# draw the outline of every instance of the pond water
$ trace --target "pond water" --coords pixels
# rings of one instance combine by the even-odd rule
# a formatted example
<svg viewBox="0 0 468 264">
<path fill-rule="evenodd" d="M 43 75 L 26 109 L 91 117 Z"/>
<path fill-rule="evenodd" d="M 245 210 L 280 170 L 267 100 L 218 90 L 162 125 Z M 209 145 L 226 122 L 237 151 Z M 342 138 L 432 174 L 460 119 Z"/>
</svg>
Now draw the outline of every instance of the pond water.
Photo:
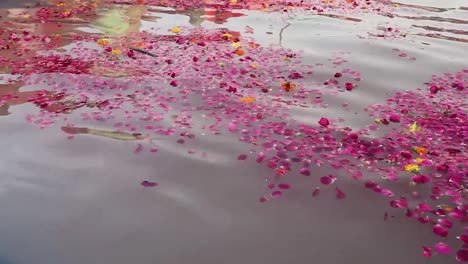
<svg viewBox="0 0 468 264">
<path fill-rule="evenodd" d="M 468 261 L 467 210 L 467 166 L 468 4 L 465 0 L 344 1 L 164 1 L 160 0 L 124 1 L 51 1 L 36 3 L 3 0 L 0 5 L 0 211 L 0 263 L 24 264 L 145 263 L 322 263 L 455 263 Z"/>
</svg>

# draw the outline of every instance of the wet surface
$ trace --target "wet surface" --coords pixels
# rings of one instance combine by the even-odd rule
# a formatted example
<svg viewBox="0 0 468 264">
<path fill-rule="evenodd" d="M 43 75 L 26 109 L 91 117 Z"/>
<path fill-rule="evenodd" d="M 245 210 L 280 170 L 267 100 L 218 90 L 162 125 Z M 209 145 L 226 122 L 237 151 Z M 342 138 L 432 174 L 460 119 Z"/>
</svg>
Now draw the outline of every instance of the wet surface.
<svg viewBox="0 0 468 264">
<path fill-rule="evenodd" d="M 433 89 L 440 94 L 451 85 L 454 91 L 439 99 L 452 106 L 445 116 L 456 113 L 459 121 L 452 127 L 465 128 L 467 105 L 462 100 L 467 81 L 467 12 L 464 1 L 414 1 L 385 5 L 382 12 L 358 12 L 340 8 L 316 14 L 305 12 L 265 12 L 264 7 L 231 9 L 219 8 L 175 9 L 161 1 L 159 5 L 114 4 L 86 1 L 49 1 L 47 6 L 60 8 L 57 17 L 37 14 L 41 7 L 22 8 L 19 1 L 3 1 L 0 5 L 1 24 L 0 63 L 2 103 L 0 107 L 0 210 L 0 263 L 24 264 L 139 263 L 349 263 L 457 263 L 453 254 L 463 245 L 455 238 L 466 224 L 457 222 L 446 239 L 433 235 L 433 223 L 423 224 L 407 217 L 408 211 L 389 206 L 389 201 L 416 191 L 424 194 L 431 191 L 430 186 L 418 188 L 409 179 L 413 174 L 405 174 L 400 181 L 390 181 L 366 172 L 361 182 L 353 179 L 350 171 L 335 169 L 314 159 L 295 161 L 288 148 L 297 149 L 291 138 L 318 153 L 329 152 L 340 156 L 327 141 L 325 134 L 338 138 L 346 136 L 349 129 L 358 130 L 400 107 L 416 104 L 394 94 Z M 434 129 L 434 135 L 451 134 L 453 145 L 444 146 L 454 155 L 447 163 L 466 158 L 464 132 Z M 422 257 L 422 246 L 431 246 L 442 241 L 454 248 L 451 254 L 436 254 L 431 259 Z M 465 194 L 453 203 L 445 196 L 435 203 L 428 198 L 410 200 L 410 204 L 428 203 L 435 208 L 445 202 L 453 206 L 467 202 Z M 272 169 L 255 160 L 270 149 L 282 166 Z M 396 194 L 392 199 L 362 185 L 364 180 L 372 180 Z M 262 129 L 272 124 L 271 137 L 250 139 L 246 130 Z M 320 140 L 307 139 L 305 125 L 321 131 Z M 416 101 L 439 110 L 439 106 L 425 96 Z M 322 176 L 334 174 L 338 179 L 327 187 Z M 384 132 L 369 132 L 364 139 L 377 138 Z M 379 148 L 400 147 L 387 140 Z M 237 76 L 245 68 L 254 76 Z M 252 56 L 252 62 L 230 59 Z M 431 79 L 452 72 L 443 81 Z M 368 151 L 366 155 L 378 158 L 381 153 Z M 294 137 L 285 132 L 288 128 L 294 131 Z M 239 48 L 233 38 L 241 38 Z M 433 139 L 435 147 L 444 145 Z M 256 90 L 243 85 L 256 85 Z M 382 115 L 369 117 L 370 112 Z"/>
</svg>

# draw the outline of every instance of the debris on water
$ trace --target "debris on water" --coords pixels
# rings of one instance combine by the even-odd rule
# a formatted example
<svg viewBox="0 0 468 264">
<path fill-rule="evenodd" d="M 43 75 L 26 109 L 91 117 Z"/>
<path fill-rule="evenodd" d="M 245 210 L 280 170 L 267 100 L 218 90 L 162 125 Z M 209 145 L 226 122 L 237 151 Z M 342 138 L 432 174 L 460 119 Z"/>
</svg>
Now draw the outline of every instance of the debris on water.
<svg viewBox="0 0 468 264">
<path fill-rule="evenodd" d="M 155 187 L 159 185 L 159 183 L 145 180 L 146 181 L 142 181 L 141 184 L 144 187 Z"/>
<path fill-rule="evenodd" d="M 76 135 L 77 134 L 86 134 L 99 136 L 113 139 L 126 141 L 137 140 L 141 140 L 147 138 L 147 137 L 142 134 L 136 133 L 130 133 L 114 131 L 110 131 L 94 129 L 81 127 L 63 126 L 62 128 L 61 126 L 62 131 L 68 134 Z"/>
</svg>

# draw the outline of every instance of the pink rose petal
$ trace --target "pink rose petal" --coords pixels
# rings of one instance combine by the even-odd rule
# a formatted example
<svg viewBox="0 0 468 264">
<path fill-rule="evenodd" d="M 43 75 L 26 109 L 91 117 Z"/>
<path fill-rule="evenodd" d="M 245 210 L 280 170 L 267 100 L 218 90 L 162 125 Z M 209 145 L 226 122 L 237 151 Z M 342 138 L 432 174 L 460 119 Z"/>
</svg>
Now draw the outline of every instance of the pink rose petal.
<svg viewBox="0 0 468 264">
<path fill-rule="evenodd" d="M 322 117 L 319 121 L 318 123 L 323 127 L 328 127 L 330 123 L 328 119 L 324 117 Z"/>
<path fill-rule="evenodd" d="M 346 198 L 346 194 L 338 188 L 335 188 L 336 196 L 336 198 L 341 199 L 339 200 L 344 199 Z"/>
<path fill-rule="evenodd" d="M 422 253 L 424 257 L 432 257 L 432 248 L 431 248 L 427 246 L 423 246 L 423 253 Z"/>
<path fill-rule="evenodd" d="M 301 174 L 305 176 L 310 176 L 310 171 L 306 168 L 301 168 L 300 171 Z"/>
<path fill-rule="evenodd" d="M 320 178 L 320 182 L 325 185 L 327 185 L 332 184 L 335 180 L 335 178 L 333 176 L 329 175 L 327 176 L 323 176 Z"/>
<path fill-rule="evenodd" d="M 289 184 L 285 183 L 280 183 L 279 185 L 278 183 L 278 188 L 284 190 L 290 189 L 291 187 Z"/>
<path fill-rule="evenodd" d="M 400 116 L 396 114 L 393 114 L 389 116 L 389 120 L 392 122 L 400 122 Z"/>
<path fill-rule="evenodd" d="M 454 224 L 450 221 L 446 219 L 438 219 L 439 224 L 445 227 L 450 229 L 453 225 Z"/>
<path fill-rule="evenodd" d="M 282 196 L 282 192 L 280 191 L 276 191 L 272 192 L 271 196 L 274 198 L 278 198 Z"/>
<path fill-rule="evenodd" d="M 435 225 L 433 228 L 433 233 L 439 236 L 443 237 L 447 237 L 448 233 L 448 232 L 445 228 L 440 225 Z"/>
<path fill-rule="evenodd" d="M 440 254 L 450 254 L 452 251 L 452 249 L 446 244 L 442 242 L 440 242 L 434 245 L 434 250 Z"/>
</svg>

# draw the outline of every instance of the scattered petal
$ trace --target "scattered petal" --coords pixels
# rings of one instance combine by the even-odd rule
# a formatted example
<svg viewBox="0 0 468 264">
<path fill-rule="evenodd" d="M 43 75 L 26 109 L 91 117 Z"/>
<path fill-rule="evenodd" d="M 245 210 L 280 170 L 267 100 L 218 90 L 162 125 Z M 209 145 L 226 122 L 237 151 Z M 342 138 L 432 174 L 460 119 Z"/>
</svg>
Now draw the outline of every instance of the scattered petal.
<svg viewBox="0 0 468 264">
<path fill-rule="evenodd" d="M 143 181 L 142 180 L 141 185 L 144 187 L 155 187 L 159 185 L 157 182 L 145 181 L 147 180 Z"/>
<path fill-rule="evenodd" d="M 318 123 L 323 127 L 328 127 L 330 123 L 328 119 L 324 117 L 322 117 L 319 121 Z"/>
<path fill-rule="evenodd" d="M 443 237 L 447 237 L 448 233 L 448 230 L 447 230 L 443 227 L 440 225 L 435 225 L 433 228 L 433 233 L 439 236 Z"/>
<path fill-rule="evenodd" d="M 452 249 L 446 244 L 442 242 L 440 242 L 434 245 L 434 250 L 440 254 L 448 254 L 452 253 Z"/>
</svg>

